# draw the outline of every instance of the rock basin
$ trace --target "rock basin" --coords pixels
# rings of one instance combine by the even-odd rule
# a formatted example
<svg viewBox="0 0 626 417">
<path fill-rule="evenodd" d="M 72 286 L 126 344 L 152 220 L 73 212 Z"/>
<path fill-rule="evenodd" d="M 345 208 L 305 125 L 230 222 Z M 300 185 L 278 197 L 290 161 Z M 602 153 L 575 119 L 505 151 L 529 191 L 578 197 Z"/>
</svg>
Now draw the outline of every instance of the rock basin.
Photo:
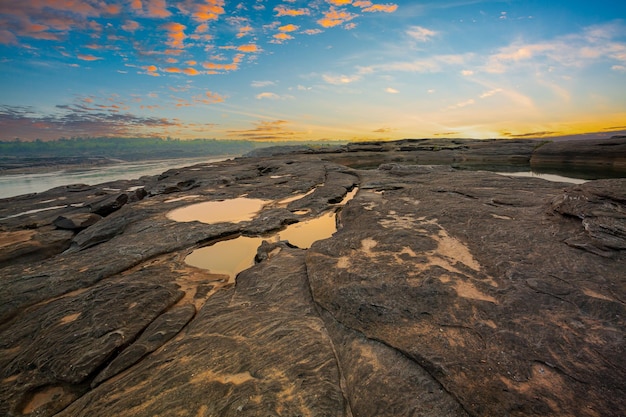
<svg viewBox="0 0 626 417">
<path fill-rule="evenodd" d="M 303 249 L 308 249 L 314 242 L 331 237 L 337 230 L 337 211 L 354 197 L 359 189 L 355 188 L 348 192 L 341 202 L 334 205 L 333 209 L 314 218 L 293 223 L 274 233 L 265 235 L 261 237 L 239 236 L 216 242 L 209 246 L 197 249 L 186 257 L 185 261 L 188 265 L 208 270 L 213 274 L 227 275 L 229 282 L 233 282 L 238 273 L 254 265 L 255 256 L 259 247 L 264 241 L 271 242 L 288 241 L 290 245 Z M 312 194 L 314 190 L 310 192 L 286 198 L 276 202 L 271 202 L 267 200 L 240 198 L 215 202 L 199 203 L 178 209 L 168 214 L 168 218 L 177 221 L 198 221 L 209 224 L 223 222 L 239 222 L 252 220 L 261 211 L 264 206 L 285 206 Z"/>
</svg>

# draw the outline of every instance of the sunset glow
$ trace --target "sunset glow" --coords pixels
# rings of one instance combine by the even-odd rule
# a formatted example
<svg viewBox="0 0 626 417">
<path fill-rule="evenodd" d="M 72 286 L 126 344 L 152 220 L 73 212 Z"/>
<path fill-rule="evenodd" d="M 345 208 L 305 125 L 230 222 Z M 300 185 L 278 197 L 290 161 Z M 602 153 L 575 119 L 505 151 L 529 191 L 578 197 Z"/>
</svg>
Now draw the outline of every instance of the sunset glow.
<svg viewBox="0 0 626 417">
<path fill-rule="evenodd" d="M 0 3 L 0 140 L 47 140 L 77 136 L 140 136 L 264 140 L 384 140 L 414 137 L 443 137 L 506 138 L 545 137 L 593 132 L 603 137 L 626 132 L 626 3 L 610 1 L 434 1 L 286 0 L 282 1 L 168 0 L 23 0 Z"/>
</svg>

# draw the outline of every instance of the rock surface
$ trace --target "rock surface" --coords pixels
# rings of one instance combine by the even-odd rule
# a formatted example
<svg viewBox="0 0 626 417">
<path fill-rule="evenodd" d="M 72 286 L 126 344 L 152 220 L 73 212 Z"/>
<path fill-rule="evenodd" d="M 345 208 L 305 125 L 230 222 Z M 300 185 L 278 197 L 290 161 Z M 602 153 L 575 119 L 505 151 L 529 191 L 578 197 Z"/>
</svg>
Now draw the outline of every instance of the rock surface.
<svg viewBox="0 0 626 417">
<path fill-rule="evenodd" d="M 0 416 L 144 416 L 167 415 L 214 416 L 469 416 L 561 415 L 566 416 L 620 416 L 626 408 L 625 326 L 626 308 L 626 179 L 598 180 L 576 185 L 476 171 L 460 171 L 447 166 L 409 165 L 399 155 L 437 142 L 407 141 L 396 143 L 359 144 L 314 155 L 301 148 L 300 153 L 233 160 L 172 170 L 158 176 L 91 186 L 75 185 L 0 201 Z M 223 276 L 187 265 L 183 260 L 194 249 L 237 236 L 267 236 L 291 223 L 307 220 L 333 209 L 356 186 L 359 192 L 338 213 L 338 232 L 304 250 L 283 242 L 264 242 L 259 249 L 256 265 L 240 273 L 234 284 Z M 266 207 L 252 219 L 234 223 L 175 222 L 166 216 L 172 210 L 195 203 L 243 197 L 268 199 Z M 509 150 L 457 142 L 429 151 L 458 156 L 459 147 L 477 160 L 505 164 L 519 159 L 528 150 L 526 141 L 511 142 Z M 376 161 L 383 163 L 378 169 L 365 170 L 346 167 Z M 59 216 L 82 226 L 65 228 Z M 98 220 L 85 225 L 81 219 Z"/>
</svg>

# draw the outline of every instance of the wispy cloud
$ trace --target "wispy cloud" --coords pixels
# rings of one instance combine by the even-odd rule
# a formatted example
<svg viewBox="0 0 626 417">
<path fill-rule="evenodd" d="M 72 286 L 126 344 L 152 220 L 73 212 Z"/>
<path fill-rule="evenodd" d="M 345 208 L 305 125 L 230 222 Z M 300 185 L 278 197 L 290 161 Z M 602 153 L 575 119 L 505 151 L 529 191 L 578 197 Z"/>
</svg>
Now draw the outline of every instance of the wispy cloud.
<svg viewBox="0 0 626 417">
<path fill-rule="evenodd" d="M 527 66 L 541 66 L 545 68 L 557 66 L 578 68 L 603 61 L 612 66 L 626 65 L 626 43 L 617 39 L 626 29 L 622 23 L 612 23 L 584 28 L 581 32 L 557 37 L 553 39 L 540 42 L 530 43 L 518 41 L 501 48 L 495 53 L 487 57 L 482 70 L 489 73 L 502 73 L 521 70 L 525 71 Z"/>
<path fill-rule="evenodd" d="M 256 88 L 260 88 L 268 86 L 275 85 L 275 82 L 273 81 L 266 80 L 264 81 L 253 81 L 251 84 L 252 87 Z"/>
<path fill-rule="evenodd" d="M 229 136 L 241 139 L 256 140 L 295 140 L 302 137 L 302 132 L 287 129 L 289 122 L 285 120 L 263 121 L 254 122 L 255 128 L 244 130 L 231 130 L 226 132 Z"/>
<path fill-rule="evenodd" d="M 324 74 L 322 77 L 324 81 L 330 84 L 336 85 L 340 85 L 352 83 L 361 79 L 361 76 L 357 74 L 349 76 L 347 75 L 339 75 Z"/>
<path fill-rule="evenodd" d="M 298 9 L 290 8 L 286 6 L 282 5 L 278 6 L 277 5 L 274 9 L 275 12 L 277 17 L 286 16 L 297 16 L 310 15 L 311 13 L 309 9 L 307 8 L 302 8 Z"/>
<path fill-rule="evenodd" d="M 171 16 L 171 12 L 167 10 L 166 0 L 142 0 L 143 7 L 143 14 L 149 17 L 158 18 L 166 18 Z"/>
<path fill-rule="evenodd" d="M 413 39 L 419 42 L 427 42 L 433 37 L 437 35 L 437 32 L 420 26 L 413 26 L 406 31 L 407 35 Z"/>
<path fill-rule="evenodd" d="M 325 12 L 323 17 L 317 20 L 318 24 L 323 27 L 328 28 L 340 25 L 353 19 L 357 17 L 358 15 L 347 11 L 342 9 L 337 9 L 332 7 L 326 12 Z"/>
<path fill-rule="evenodd" d="M 457 109 L 462 108 L 473 105 L 477 102 L 473 99 L 469 99 L 457 103 L 448 107 L 449 110 Z"/>
<path fill-rule="evenodd" d="M 257 94 L 255 97 L 260 100 L 265 99 L 277 100 L 281 98 L 280 97 L 278 94 L 271 92 L 264 92 Z"/>
<path fill-rule="evenodd" d="M 78 59 L 86 61 L 95 61 L 100 60 L 103 58 L 88 54 L 78 54 L 77 57 Z"/>
</svg>

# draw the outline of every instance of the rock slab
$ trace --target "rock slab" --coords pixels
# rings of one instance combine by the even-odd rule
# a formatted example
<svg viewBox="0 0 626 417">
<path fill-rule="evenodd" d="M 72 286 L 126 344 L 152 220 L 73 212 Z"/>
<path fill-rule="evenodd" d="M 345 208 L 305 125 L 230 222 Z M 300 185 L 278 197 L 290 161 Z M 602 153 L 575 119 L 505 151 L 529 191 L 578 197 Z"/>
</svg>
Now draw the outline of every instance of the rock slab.
<svg viewBox="0 0 626 417">
<path fill-rule="evenodd" d="M 385 152 L 407 152 L 422 142 L 355 146 L 347 151 L 246 158 L 173 170 L 158 176 L 99 185 L 62 187 L 39 194 L 5 199 L 0 207 L 0 277 L 0 416 L 143 416 L 166 415 L 219 416 L 259 415 L 360 416 L 468 416 L 505 415 L 620 416 L 626 408 L 625 328 L 626 271 L 626 179 L 600 180 L 574 185 L 437 166 L 397 164 Z M 286 242 L 264 242 L 258 251 L 256 265 L 240 273 L 234 284 L 223 276 L 186 265 L 184 258 L 195 249 L 241 235 L 265 237 L 291 223 L 310 219 L 333 209 L 356 186 L 358 193 L 337 215 L 338 232 L 304 251 Z M 166 213 L 189 204 L 244 196 L 270 201 L 254 219 L 237 223 L 176 223 Z M 352 169 L 335 161 L 367 153 L 387 162 L 374 170 Z M 54 226 L 59 216 L 76 220 L 89 217 L 96 207 L 105 207 L 96 223 L 76 229 Z M 517 158 L 527 145 L 520 141 L 505 158 Z M 453 153 L 467 145 L 459 142 L 442 151 Z M 481 147 L 480 155 L 499 154 Z"/>
</svg>

